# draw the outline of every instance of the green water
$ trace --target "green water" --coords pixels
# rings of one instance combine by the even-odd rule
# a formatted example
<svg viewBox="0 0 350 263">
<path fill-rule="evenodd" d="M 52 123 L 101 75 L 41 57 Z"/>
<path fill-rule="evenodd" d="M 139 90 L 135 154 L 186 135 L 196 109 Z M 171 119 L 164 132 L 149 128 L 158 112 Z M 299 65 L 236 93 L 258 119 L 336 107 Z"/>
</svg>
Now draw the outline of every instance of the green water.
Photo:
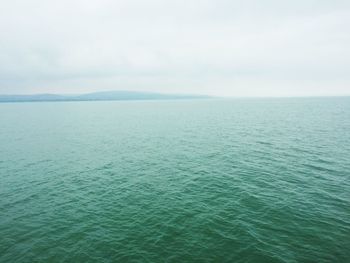
<svg viewBox="0 0 350 263">
<path fill-rule="evenodd" d="M 0 262 L 350 262 L 350 98 L 313 98 L 307 99 L 261 99 L 116 102 L 18 103 L 0 104 Z"/>
</svg>

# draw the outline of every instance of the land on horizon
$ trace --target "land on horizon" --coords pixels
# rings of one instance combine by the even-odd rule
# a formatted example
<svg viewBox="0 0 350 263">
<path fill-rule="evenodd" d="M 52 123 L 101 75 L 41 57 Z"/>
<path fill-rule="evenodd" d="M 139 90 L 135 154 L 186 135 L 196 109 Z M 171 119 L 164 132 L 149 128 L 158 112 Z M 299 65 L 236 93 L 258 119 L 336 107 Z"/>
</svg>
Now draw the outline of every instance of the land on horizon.
<svg viewBox="0 0 350 263">
<path fill-rule="evenodd" d="M 211 98 L 211 96 L 204 95 L 188 94 L 172 94 L 149 92 L 127 91 L 105 91 L 103 92 L 99 92 L 79 94 L 72 95 L 54 94 L 37 94 L 15 95 L 0 95 L 0 102 L 38 102 L 61 101 L 97 101 L 120 100 L 158 100 L 181 99 L 200 99 Z"/>
</svg>

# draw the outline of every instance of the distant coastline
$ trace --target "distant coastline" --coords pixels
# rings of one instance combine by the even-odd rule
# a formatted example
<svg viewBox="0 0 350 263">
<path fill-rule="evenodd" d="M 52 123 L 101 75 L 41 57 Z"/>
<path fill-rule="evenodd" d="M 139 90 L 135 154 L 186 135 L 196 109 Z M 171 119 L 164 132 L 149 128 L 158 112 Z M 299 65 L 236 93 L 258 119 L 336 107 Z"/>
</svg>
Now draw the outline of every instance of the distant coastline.
<svg viewBox="0 0 350 263">
<path fill-rule="evenodd" d="M 46 94 L 19 95 L 0 95 L 0 103 L 13 102 L 43 102 L 76 101 L 110 101 L 133 100 L 163 100 L 186 99 L 206 99 L 211 98 L 210 96 L 202 95 L 173 94 L 168 94 L 148 92 L 126 91 L 107 91 L 105 92 L 99 92 L 83 94 L 75 95 Z"/>
</svg>

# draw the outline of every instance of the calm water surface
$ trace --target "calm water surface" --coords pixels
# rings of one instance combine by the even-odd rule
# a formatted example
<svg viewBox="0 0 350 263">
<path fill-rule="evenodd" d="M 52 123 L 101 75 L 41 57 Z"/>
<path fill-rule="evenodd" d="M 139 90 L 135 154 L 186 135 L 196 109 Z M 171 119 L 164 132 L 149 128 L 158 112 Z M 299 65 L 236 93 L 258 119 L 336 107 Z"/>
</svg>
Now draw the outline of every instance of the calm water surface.
<svg viewBox="0 0 350 263">
<path fill-rule="evenodd" d="M 0 262 L 350 262 L 350 98 L 311 98 L 307 99 L 262 99 L 112 102 L 19 103 L 0 104 Z"/>
</svg>

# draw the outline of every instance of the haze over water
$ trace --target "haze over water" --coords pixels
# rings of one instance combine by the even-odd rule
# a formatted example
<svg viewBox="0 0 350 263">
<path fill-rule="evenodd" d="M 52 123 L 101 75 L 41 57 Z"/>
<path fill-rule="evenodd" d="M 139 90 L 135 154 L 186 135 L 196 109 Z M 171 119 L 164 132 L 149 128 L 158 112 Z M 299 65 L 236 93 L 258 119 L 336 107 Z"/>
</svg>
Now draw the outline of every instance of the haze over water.
<svg viewBox="0 0 350 263">
<path fill-rule="evenodd" d="M 0 105 L 0 262 L 350 262 L 350 98 L 290 98 L 283 99 L 190 100 L 174 101 L 84 102 L 12 103 Z"/>
</svg>

